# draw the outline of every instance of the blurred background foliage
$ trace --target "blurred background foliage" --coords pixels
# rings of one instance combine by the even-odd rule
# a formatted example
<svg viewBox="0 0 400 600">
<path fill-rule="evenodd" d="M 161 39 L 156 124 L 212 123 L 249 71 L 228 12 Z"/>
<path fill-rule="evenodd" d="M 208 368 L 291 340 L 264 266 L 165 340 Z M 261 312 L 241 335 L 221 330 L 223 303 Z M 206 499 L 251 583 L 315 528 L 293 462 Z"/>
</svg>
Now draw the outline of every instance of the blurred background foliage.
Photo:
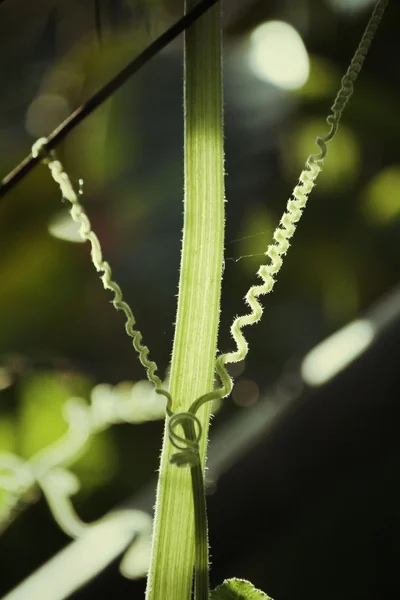
<svg viewBox="0 0 400 600">
<path fill-rule="evenodd" d="M 239 376 L 242 385 L 215 420 L 216 429 L 225 417 L 257 401 L 260 389 L 271 383 L 287 360 L 301 356 L 328 335 L 358 316 L 399 282 L 400 184 L 398 97 L 399 71 L 393 59 L 398 52 L 396 26 L 400 17 L 398 3 L 392 2 L 365 64 L 337 137 L 329 148 L 328 157 L 272 297 L 266 299 L 263 323 L 248 332 L 251 353 Z M 227 224 L 219 350 L 231 348 L 229 328 L 233 317 L 243 311 L 243 296 L 254 279 L 260 261 L 315 138 L 326 131 L 325 117 L 374 4 L 366 0 L 225 0 L 224 5 L 224 50 Z M 143 372 L 124 333 L 121 315 L 116 314 L 90 262 L 88 246 L 79 243 L 58 190 L 44 167 L 38 167 L 0 201 L 0 357 L 0 451 L 11 451 L 26 458 L 64 433 L 62 406 L 74 394 L 88 398 L 94 384 L 143 379 Z M 58 152 L 77 187 L 116 276 L 163 377 L 168 366 L 172 347 L 180 253 L 183 185 L 182 39 L 163 51 L 113 97 L 67 137 Z M 173 0 L 4 0 L 0 5 L 0 157 L 3 176 L 24 157 L 37 137 L 47 134 L 180 15 L 183 3 Z M 75 502 L 83 519 L 95 519 L 151 480 L 157 468 L 163 424 L 150 422 L 139 427 L 125 424 L 99 435 L 75 468 L 83 484 Z M 7 591 L 67 542 L 49 516 L 44 502 L 37 497 L 31 508 L 23 510 L 3 534 L 0 552 L 0 594 Z M 271 40 L 257 28 L 278 19 L 291 27 Z M 269 592 L 281 600 L 295 596 L 281 569 L 283 579 Z M 110 573 L 117 597 L 131 597 L 127 585 Z M 321 520 L 331 514 L 321 507 Z"/>
</svg>

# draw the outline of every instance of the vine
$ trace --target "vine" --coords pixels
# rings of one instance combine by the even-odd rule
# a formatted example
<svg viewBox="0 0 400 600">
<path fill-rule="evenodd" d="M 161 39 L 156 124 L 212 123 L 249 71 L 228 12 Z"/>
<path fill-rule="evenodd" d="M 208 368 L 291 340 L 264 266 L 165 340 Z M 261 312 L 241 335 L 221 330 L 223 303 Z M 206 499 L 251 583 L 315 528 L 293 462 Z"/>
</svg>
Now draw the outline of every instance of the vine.
<svg viewBox="0 0 400 600">
<path fill-rule="evenodd" d="M 163 395 L 170 399 L 168 392 L 163 389 L 161 379 L 155 374 L 158 368 L 155 362 L 148 359 L 149 349 L 142 342 L 142 336 L 139 330 L 135 329 L 136 321 L 130 307 L 123 299 L 121 288 L 112 278 L 112 271 L 108 262 L 103 259 L 101 245 L 96 233 L 92 229 L 90 221 L 79 200 L 68 175 L 61 162 L 57 159 L 54 151 L 47 151 L 46 146 L 48 142 L 47 138 L 42 137 L 33 144 L 32 151 L 32 157 L 42 156 L 42 161 L 49 166 L 52 177 L 60 186 L 62 197 L 71 203 L 70 213 L 73 220 L 80 225 L 79 232 L 80 236 L 91 244 L 91 258 L 96 270 L 101 273 L 100 278 L 105 289 L 111 290 L 114 295 L 112 303 L 116 310 L 124 312 L 125 318 L 125 329 L 127 334 L 132 340 L 132 344 L 138 355 L 140 362 L 145 368 L 148 380 L 154 385 L 156 393 Z"/>
</svg>

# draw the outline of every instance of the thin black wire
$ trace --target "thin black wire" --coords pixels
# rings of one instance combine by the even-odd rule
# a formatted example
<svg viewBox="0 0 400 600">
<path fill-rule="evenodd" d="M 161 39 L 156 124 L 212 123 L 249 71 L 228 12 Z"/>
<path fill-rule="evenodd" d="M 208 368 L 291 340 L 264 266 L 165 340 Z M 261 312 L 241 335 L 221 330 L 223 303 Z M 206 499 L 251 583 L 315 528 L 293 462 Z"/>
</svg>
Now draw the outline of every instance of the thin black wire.
<svg viewBox="0 0 400 600">
<path fill-rule="evenodd" d="M 47 148 L 52 150 L 72 130 L 109 98 L 132 76 L 152 58 L 205 13 L 210 8 L 218 2 L 218 0 L 201 0 L 196 6 L 161 35 L 137 56 L 112 79 L 61 123 L 48 137 Z M 30 154 L 1 181 L 0 188 L 0 199 L 6 194 L 40 162 L 40 157 L 34 157 Z"/>
</svg>

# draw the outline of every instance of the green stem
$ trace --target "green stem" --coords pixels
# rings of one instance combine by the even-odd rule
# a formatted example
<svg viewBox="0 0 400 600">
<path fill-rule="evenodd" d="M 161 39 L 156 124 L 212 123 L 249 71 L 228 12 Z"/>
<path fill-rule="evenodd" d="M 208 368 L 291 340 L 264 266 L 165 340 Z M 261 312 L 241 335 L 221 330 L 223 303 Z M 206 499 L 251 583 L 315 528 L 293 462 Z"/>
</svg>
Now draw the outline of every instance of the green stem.
<svg viewBox="0 0 400 600">
<path fill-rule="evenodd" d="M 195 600 L 208 600 L 209 596 L 209 566 L 208 543 L 208 527 L 206 507 L 206 501 L 203 470 L 202 465 L 200 464 L 191 468 L 195 521 Z"/>
<path fill-rule="evenodd" d="M 194 509 L 195 537 L 195 600 L 208 600 L 209 596 L 209 565 L 208 542 L 208 528 L 203 464 L 200 462 L 191 467 L 192 486 Z M 195 434 L 193 425 L 190 421 L 184 428 L 186 438 L 190 440 L 195 440 Z"/>
<path fill-rule="evenodd" d="M 177 315 L 171 372 L 170 391 L 172 398 L 171 410 L 175 413 L 188 411 L 194 400 L 213 389 L 217 335 L 218 329 L 223 253 L 224 210 L 222 97 L 220 5 L 211 8 L 185 35 L 185 170 L 184 226 Z M 203 466 L 194 466 L 190 469 L 170 464 L 169 460 L 175 450 L 169 439 L 167 419 L 161 458 L 156 504 L 152 554 L 146 596 L 146 600 L 189 600 L 191 596 L 195 540 L 195 523 L 191 482 L 196 496 L 196 536 L 198 577 L 196 581 L 196 594 L 203 594 L 202 599 L 208 597 L 208 583 L 204 577 L 204 570 L 208 571 L 206 518 L 203 482 Z M 201 426 L 202 434 L 199 444 L 200 464 L 204 466 L 211 406 L 206 402 L 197 413 Z M 195 5 L 195 0 L 186 0 L 186 11 Z"/>
</svg>

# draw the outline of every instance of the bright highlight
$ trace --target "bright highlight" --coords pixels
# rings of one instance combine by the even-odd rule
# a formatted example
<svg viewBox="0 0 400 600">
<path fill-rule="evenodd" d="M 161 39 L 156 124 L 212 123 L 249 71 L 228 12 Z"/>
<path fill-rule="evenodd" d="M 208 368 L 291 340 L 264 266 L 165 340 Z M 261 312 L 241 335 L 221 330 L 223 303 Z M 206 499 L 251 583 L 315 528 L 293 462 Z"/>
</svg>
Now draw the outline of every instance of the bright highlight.
<svg viewBox="0 0 400 600">
<path fill-rule="evenodd" d="M 324 384 L 341 371 L 365 351 L 375 337 L 375 330 L 373 325 L 369 320 L 362 319 L 351 323 L 325 340 L 308 353 L 304 359 L 301 366 L 301 373 L 305 383 L 311 386 L 318 386 Z"/>
<path fill-rule="evenodd" d="M 290 90 L 302 87 L 307 81 L 310 68 L 308 55 L 302 39 L 297 31 L 290 24 L 280 21 L 270 21 L 256 28 L 251 35 L 250 42 L 249 64 L 256 76 L 281 88 Z"/>
<path fill-rule="evenodd" d="M 76 222 L 72 220 L 68 212 L 63 212 L 57 214 L 50 222 L 48 227 L 49 233 L 54 237 L 66 241 L 77 243 L 83 243 L 86 241 L 80 236 L 79 231 L 80 227 Z"/>
</svg>

